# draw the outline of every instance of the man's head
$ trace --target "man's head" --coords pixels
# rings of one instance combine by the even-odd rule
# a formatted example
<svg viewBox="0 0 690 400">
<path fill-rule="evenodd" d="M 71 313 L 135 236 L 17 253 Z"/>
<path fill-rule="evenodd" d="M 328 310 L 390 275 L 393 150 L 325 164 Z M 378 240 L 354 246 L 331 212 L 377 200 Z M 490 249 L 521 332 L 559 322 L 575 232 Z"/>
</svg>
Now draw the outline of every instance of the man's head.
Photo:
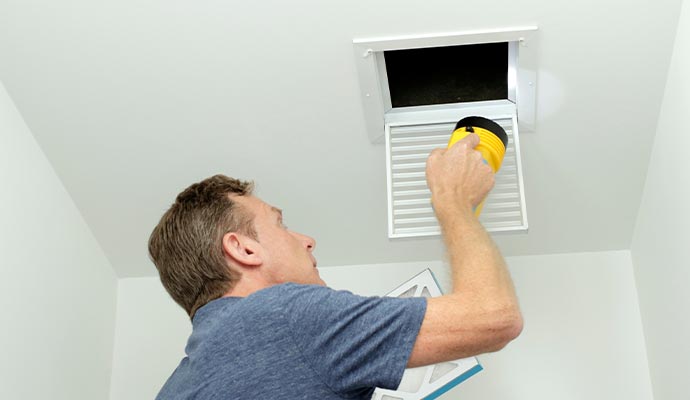
<svg viewBox="0 0 690 400">
<path fill-rule="evenodd" d="M 223 248 L 229 263 L 239 269 L 248 279 L 243 284 L 243 290 L 253 291 L 265 287 L 287 282 L 291 282 L 303 284 L 324 284 L 316 268 L 316 260 L 312 254 L 316 244 L 314 238 L 289 230 L 283 222 L 282 210 L 268 204 L 254 196 L 245 196 L 234 200 L 254 216 L 254 227 L 257 235 L 254 237 L 232 232 L 225 235 L 223 239 Z"/>
<path fill-rule="evenodd" d="M 287 282 L 323 284 L 315 268 L 316 262 L 311 254 L 315 244 L 314 239 L 288 230 L 282 224 L 282 212 L 251 195 L 253 184 L 220 175 L 216 175 L 190 186 L 178 195 L 175 202 L 163 216 L 149 238 L 149 253 L 158 270 L 162 283 L 170 295 L 192 318 L 198 309 L 210 301 L 227 295 L 234 289 L 241 287 L 245 293 L 275 284 Z"/>
</svg>

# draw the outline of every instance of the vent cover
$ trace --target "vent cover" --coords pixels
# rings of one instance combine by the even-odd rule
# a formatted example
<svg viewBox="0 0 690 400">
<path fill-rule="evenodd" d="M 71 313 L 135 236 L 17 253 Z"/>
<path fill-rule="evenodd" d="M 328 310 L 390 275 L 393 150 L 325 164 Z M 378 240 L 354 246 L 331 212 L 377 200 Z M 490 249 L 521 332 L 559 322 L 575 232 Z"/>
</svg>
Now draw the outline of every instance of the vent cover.
<svg viewBox="0 0 690 400">
<path fill-rule="evenodd" d="M 433 149 L 446 147 L 456 123 L 462 117 L 452 120 L 421 124 L 417 123 L 386 123 L 385 129 L 388 185 L 389 237 L 396 238 L 440 235 L 441 231 L 431 205 L 431 194 L 428 188 L 425 175 L 426 159 Z M 486 199 L 480 221 L 488 232 L 526 231 L 528 227 L 524 195 L 520 156 L 517 120 L 516 115 L 504 115 L 491 118 L 504 128 L 509 138 L 509 142 L 502 166 L 496 176 L 495 186 Z"/>
</svg>

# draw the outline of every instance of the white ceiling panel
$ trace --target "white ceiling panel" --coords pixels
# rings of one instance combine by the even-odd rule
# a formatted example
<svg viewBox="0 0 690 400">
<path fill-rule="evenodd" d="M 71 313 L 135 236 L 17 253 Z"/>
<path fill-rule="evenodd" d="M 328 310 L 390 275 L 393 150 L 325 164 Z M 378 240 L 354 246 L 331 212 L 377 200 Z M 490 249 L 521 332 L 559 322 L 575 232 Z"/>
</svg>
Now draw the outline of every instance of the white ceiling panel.
<svg viewBox="0 0 690 400">
<path fill-rule="evenodd" d="M 317 238 L 316 255 L 321 266 L 441 259 L 444 250 L 439 238 L 393 240 L 387 237 L 385 145 L 371 143 L 366 132 L 352 50 L 353 38 L 426 34 L 517 26 L 539 26 L 539 87 L 537 95 L 537 131 L 520 135 L 526 200 L 529 205 L 530 233 L 496 238 L 505 255 L 590 251 L 629 248 L 661 102 L 681 1 L 566 1 L 560 0 L 381 2 L 357 0 L 325 2 L 310 1 L 198 2 L 176 0 L 95 2 L 88 0 L 61 1 L 0 0 L 0 78 L 120 277 L 155 275 L 145 249 L 149 233 L 177 193 L 191 183 L 217 173 L 256 180 L 260 197 L 284 209 L 288 226 Z"/>
</svg>

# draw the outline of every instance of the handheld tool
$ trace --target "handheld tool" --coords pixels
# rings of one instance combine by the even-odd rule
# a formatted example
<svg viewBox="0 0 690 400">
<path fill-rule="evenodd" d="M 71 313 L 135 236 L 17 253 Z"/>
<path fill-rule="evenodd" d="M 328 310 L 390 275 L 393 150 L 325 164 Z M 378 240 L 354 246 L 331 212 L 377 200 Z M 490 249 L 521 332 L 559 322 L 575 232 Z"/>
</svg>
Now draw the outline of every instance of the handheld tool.
<svg viewBox="0 0 690 400">
<path fill-rule="evenodd" d="M 462 119 L 457 123 L 448 144 L 448 148 L 469 134 L 474 133 L 480 137 L 480 143 L 474 148 L 481 152 L 485 163 L 491 167 L 494 173 L 497 173 L 502 163 L 508 144 L 508 136 L 504 129 L 497 123 L 489 119 L 478 116 L 471 116 Z M 475 216 L 479 216 L 483 207 L 484 201 L 484 199 L 475 209 Z"/>
</svg>

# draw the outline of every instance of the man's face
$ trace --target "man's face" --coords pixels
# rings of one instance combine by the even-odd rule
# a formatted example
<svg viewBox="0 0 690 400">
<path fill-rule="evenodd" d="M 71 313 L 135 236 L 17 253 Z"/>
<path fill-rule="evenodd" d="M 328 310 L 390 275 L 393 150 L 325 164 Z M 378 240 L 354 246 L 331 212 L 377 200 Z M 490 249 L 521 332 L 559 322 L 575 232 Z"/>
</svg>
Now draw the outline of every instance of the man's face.
<svg viewBox="0 0 690 400">
<path fill-rule="evenodd" d="M 316 268 L 317 261 L 312 254 L 316 244 L 314 238 L 289 230 L 283 223 L 281 210 L 266 203 L 254 196 L 236 196 L 232 198 L 249 212 L 254 215 L 254 227 L 258 236 L 263 262 L 263 275 L 270 283 L 275 284 L 290 282 L 304 284 L 312 284 L 325 285 Z"/>
</svg>

